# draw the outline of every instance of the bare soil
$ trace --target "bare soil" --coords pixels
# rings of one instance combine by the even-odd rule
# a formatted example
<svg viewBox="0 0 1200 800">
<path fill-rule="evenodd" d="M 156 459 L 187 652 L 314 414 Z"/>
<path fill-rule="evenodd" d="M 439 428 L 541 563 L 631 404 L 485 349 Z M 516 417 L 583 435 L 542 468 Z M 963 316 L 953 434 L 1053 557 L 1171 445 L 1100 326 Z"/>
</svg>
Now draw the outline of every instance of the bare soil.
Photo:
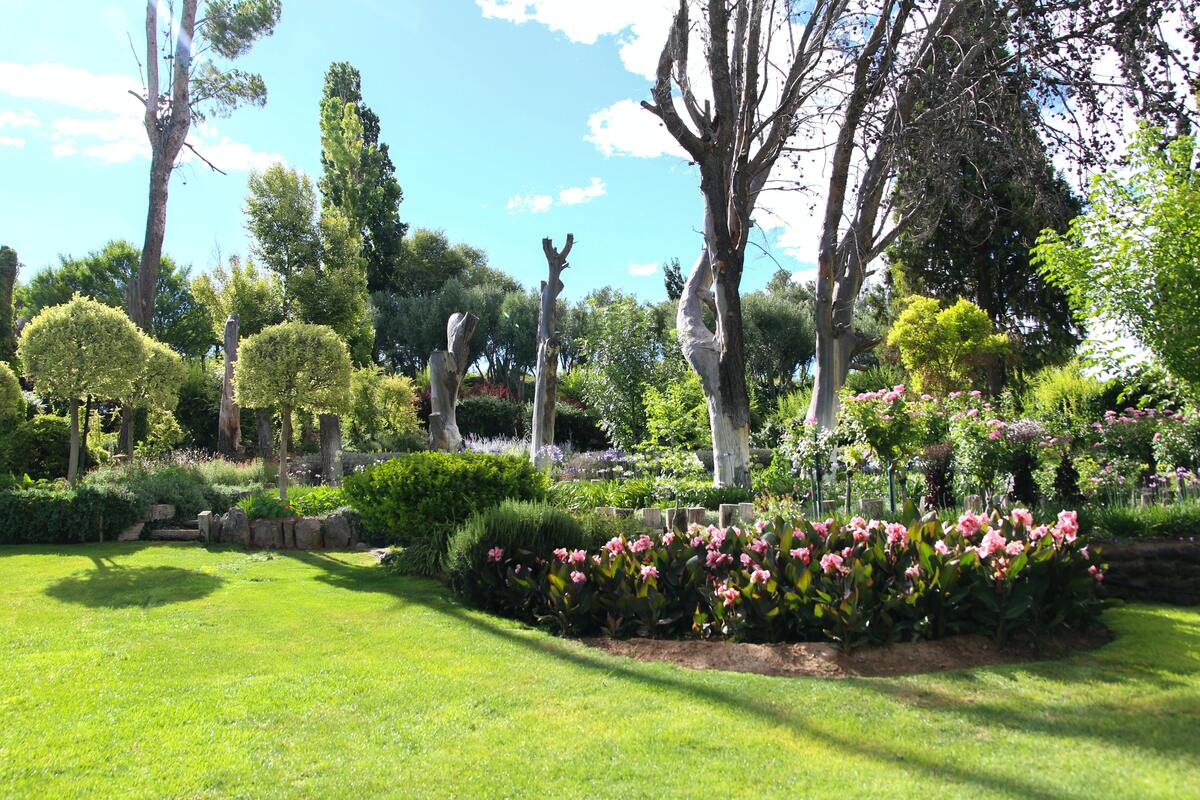
<svg viewBox="0 0 1200 800">
<path fill-rule="evenodd" d="M 1105 628 L 1097 626 L 1086 633 L 1066 632 L 1032 641 L 1013 640 L 1001 645 L 983 636 L 967 635 L 938 640 L 863 647 L 847 655 L 830 643 L 753 644 L 722 641 L 589 638 L 582 642 L 611 654 L 647 661 L 667 662 L 690 669 L 731 671 L 776 676 L 842 679 L 853 677 L 886 677 L 966 669 L 999 664 L 1009 664 L 1060 658 L 1074 652 L 1097 648 L 1112 640 L 1112 633 Z"/>
</svg>

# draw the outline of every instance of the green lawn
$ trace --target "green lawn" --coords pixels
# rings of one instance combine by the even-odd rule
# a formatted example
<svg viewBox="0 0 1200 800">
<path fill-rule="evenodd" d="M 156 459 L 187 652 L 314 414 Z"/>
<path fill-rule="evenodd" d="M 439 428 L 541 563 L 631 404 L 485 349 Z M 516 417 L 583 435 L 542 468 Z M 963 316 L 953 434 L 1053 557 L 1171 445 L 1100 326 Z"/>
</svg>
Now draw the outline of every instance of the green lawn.
<svg viewBox="0 0 1200 800">
<path fill-rule="evenodd" d="M 1080 797 L 1200 797 L 1200 611 L 1138 605 L 1110 611 L 1104 619 L 1119 635 L 1113 645 L 1065 661 L 904 678 L 836 682 L 696 672 L 614 658 L 462 607 L 435 582 L 390 578 L 365 555 L 256 554 L 183 545 L 99 545 L 55 548 L 0 548 L 0 797 L 476 797 Z"/>
</svg>

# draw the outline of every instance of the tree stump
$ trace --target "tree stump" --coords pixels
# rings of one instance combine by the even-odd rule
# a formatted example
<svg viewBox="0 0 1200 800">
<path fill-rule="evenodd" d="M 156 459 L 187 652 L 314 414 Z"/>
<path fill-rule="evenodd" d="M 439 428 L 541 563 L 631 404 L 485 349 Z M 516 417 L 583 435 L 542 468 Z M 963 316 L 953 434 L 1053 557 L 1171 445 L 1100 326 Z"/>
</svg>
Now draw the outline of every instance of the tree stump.
<svg viewBox="0 0 1200 800">
<path fill-rule="evenodd" d="M 530 457 L 539 470 L 548 468 L 552 460 L 548 448 L 554 444 L 559 340 L 556 330 L 557 299 L 563 288 L 560 275 L 568 267 L 567 258 L 573 246 L 573 234 L 568 234 L 565 246 L 561 252 L 555 249 L 550 238 L 544 238 L 542 244 L 548 264 L 548 279 L 541 283 L 540 304 L 537 337 L 538 345 L 535 369 L 535 384 L 531 431 Z"/>
<path fill-rule="evenodd" d="M 232 313 L 226 320 L 223 343 L 224 366 L 222 394 L 220 399 L 217 450 L 227 456 L 236 456 L 241 437 L 240 410 L 234 399 L 234 369 L 238 356 L 238 344 L 239 316 Z"/>
<path fill-rule="evenodd" d="M 429 362 L 431 396 L 430 433 L 430 449 L 452 452 L 461 451 L 463 439 L 456 422 L 456 406 L 462 378 L 469 364 L 469 341 L 480 319 L 474 314 L 457 312 L 451 315 L 447 324 L 447 350 L 432 352 Z"/>
</svg>

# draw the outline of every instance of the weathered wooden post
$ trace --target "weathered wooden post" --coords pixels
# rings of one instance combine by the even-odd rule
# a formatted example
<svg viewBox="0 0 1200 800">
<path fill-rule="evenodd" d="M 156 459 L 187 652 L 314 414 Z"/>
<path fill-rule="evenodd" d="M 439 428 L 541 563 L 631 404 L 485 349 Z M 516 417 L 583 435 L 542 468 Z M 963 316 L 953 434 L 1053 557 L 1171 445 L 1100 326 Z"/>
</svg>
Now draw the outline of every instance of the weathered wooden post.
<svg viewBox="0 0 1200 800">
<path fill-rule="evenodd" d="M 450 316 L 447 325 L 447 350 L 432 352 L 429 361 L 431 396 L 431 412 L 429 421 L 431 449 L 453 452 L 462 449 L 462 436 L 456 423 L 456 407 L 459 388 L 469 360 L 469 341 L 479 321 L 478 317 L 470 313 L 456 312 Z"/>
<path fill-rule="evenodd" d="M 220 453 L 229 456 L 236 455 L 241 436 L 240 419 L 240 410 L 234 399 L 234 369 L 238 356 L 239 318 L 237 314 L 230 314 L 226 321 L 223 340 L 224 372 L 222 394 L 220 399 L 217 448 Z"/>
<path fill-rule="evenodd" d="M 567 258 L 574 244 L 573 234 L 568 233 L 563 251 L 556 250 L 550 237 L 541 240 L 548 265 L 548 279 L 542 282 L 537 337 L 538 344 L 532 417 L 530 455 L 533 462 L 540 470 L 550 466 L 549 446 L 554 444 L 559 339 L 556 332 L 557 299 L 563 288 L 561 272 L 568 267 Z"/>
</svg>

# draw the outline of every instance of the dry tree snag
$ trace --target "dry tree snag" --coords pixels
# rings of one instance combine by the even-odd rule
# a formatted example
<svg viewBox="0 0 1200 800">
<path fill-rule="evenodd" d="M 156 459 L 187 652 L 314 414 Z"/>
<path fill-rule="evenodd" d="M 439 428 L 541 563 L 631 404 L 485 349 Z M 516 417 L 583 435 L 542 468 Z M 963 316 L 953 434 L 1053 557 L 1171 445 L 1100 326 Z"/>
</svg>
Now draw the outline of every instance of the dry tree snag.
<svg viewBox="0 0 1200 800">
<path fill-rule="evenodd" d="M 224 371 L 222 392 L 219 411 L 217 451 L 227 456 L 236 456 L 241 437 L 240 410 L 234 399 L 234 367 L 237 359 L 239 319 L 238 314 L 230 314 L 226 322 L 223 341 Z"/>
<path fill-rule="evenodd" d="M 542 244 L 548 265 L 548 278 L 541 283 L 540 305 L 537 334 L 538 349 L 535 370 L 535 384 L 532 423 L 531 460 L 540 470 L 550 465 L 550 455 L 546 449 L 555 442 L 555 424 L 559 338 L 556 331 L 557 299 L 563 288 L 561 273 L 569 266 L 567 259 L 574 243 L 573 234 L 568 233 L 564 247 L 561 252 L 555 249 L 551 238 L 543 238 Z"/>
<path fill-rule="evenodd" d="M 452 452 L 461 451 L 463 439 L 456 422 L 456 407 L 461 380 L 469 364 L 469 341 L 479 321 L 475 314 L 458 312 L 450 316 L 447 325 L 447 350 L 433 352 L 429 359 L 431 398 L 431 412 L 429 422 L 431 449 Z"/>
<path fill-rule="evenodd" d="M 833 1 L 815 0 L 806 22 L 793 22 L 788 4 L 762 0 L 733 3 L 711 0 L 703 5 L 700 33 L 706 45 L 704 54 L 710 100 L 699 101 L 689 78 L 689 39 L 692 31 L 687 0 L 681 0 L 658 63 L 652 101 L 642 105 L 656 115 L 700 170 L 700 187 L 704 202 L 704 247 L 687 281 L 678 312 L 678 333 L 685 358 L 699 375 L 708 401 L 714 453 L 714 484 L 749 487 L 749 404 L 746 382 L 740 286 L 754 209 L 759 195 L 797 125 L 797 113 L 815 87 L 831 29 L 844 5 Z M 705 303 L 711 303 L 716 315 L 716 331 L 710 331 L 699 316 Z"/>
</svg>

